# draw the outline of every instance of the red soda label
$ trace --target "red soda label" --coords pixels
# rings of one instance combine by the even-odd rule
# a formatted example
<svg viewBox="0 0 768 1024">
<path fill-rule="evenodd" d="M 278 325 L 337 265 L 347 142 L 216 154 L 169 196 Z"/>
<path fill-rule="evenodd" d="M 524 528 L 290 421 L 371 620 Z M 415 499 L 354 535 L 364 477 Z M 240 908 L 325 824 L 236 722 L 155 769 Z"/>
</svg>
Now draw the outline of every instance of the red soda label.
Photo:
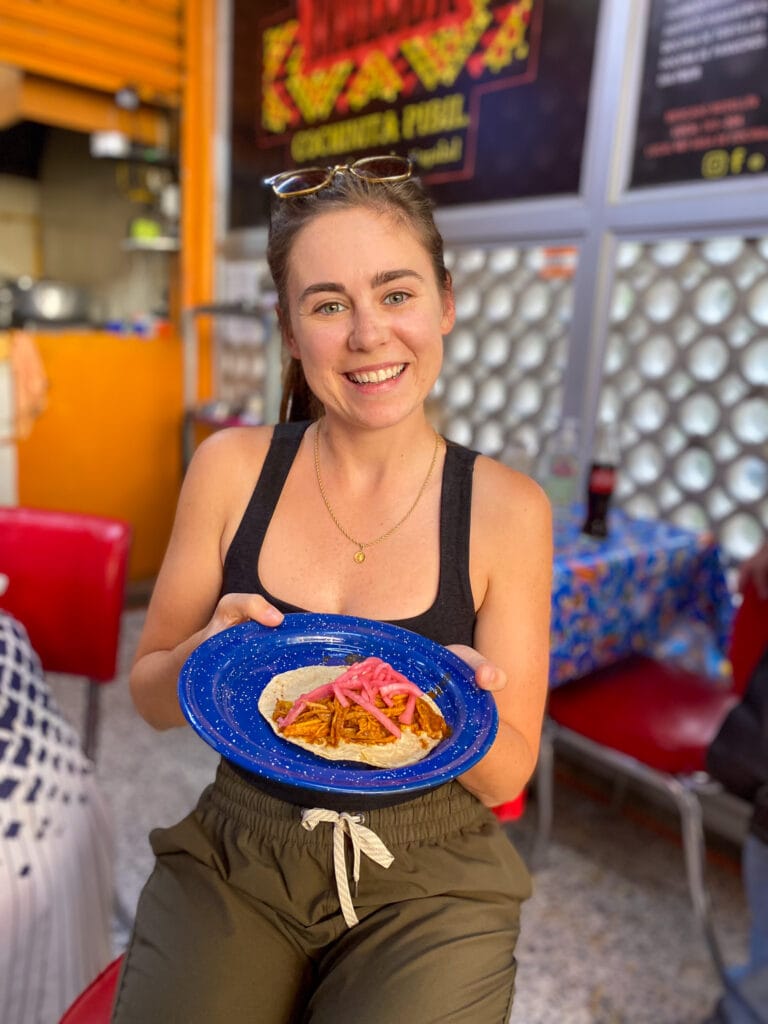
<svg viewBox="0 0 768 1024">
<path fill-rule="evenodd" d="M 615 483 L 616 471 L 614 467 L 610 466 L 593 466 L 590 471 L 589 484 L 589 491 L 596 494 L 610 495 L 613 491 Z"/>
</svg>

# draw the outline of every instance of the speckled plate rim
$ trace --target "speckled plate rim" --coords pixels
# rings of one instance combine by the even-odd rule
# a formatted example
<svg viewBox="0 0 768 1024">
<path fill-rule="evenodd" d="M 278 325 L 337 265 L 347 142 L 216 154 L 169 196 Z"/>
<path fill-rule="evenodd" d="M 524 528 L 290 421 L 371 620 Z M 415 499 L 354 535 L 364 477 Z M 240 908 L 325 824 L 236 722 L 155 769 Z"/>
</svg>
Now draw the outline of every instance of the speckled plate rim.
<svg viewBox="0 0 768 1024">
<path fill-rule="evenodd" d="M 298 613 L 287 615 L 278 627 L 266 627 L 253 622 L 238 624 L 205 641 L 188 658 L 179 674 L 178 693 L 183 713 L 198 735 L 225 758 L 264 778 L 304 789 L 353 795 L 410 793 L 439 785 L 468 770 L 489 750 L 498 729 L 498 716 L 493 695 L 478 688 L 468 665 L 446 648 L 401 627 L 350 616 Z M 257 710 L 258 696 L 274 674 L 310 664 L 346 664 L 367 656 L 379 656 L 433 695 L 453 732 L 418 764 L 394 769 L 380 769 L 344 762 L 332 762 L 279 738 Z"/>
</svg>

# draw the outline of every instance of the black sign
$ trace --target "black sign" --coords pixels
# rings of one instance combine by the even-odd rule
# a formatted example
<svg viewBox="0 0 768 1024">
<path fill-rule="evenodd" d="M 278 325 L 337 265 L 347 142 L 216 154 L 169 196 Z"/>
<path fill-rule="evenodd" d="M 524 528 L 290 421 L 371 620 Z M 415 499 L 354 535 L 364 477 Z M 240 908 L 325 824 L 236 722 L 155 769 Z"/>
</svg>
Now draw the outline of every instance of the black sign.
<svg viewBox="0 0 768 1024">
<path fill-rule="evenodd" d="M 269 197 L 261 182 L 264 177 L 290 167 L 341 164 L 366 154 L 395 152 L 410 155 L 439 206 L 578 192 L 599 0 L 391 0 L 238 0 L 233 2 L 229 228 L 236 229 L 264 223 Z"/>
<path fill-rule="evenodd" d="M 768 172 L 768 3 L 763 0 L 653 0 L 650 14 L 631 185 L 635 186 L 749 175 Z"/>
</svg>

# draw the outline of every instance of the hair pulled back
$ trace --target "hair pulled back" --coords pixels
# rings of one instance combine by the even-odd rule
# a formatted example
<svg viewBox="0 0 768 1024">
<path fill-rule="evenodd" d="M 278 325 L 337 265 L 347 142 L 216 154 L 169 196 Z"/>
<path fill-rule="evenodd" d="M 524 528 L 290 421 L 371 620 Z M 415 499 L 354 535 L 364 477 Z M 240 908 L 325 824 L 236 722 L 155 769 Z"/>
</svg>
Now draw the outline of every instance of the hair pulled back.
<svg viewBox="0 0 768 1024">
<path fill-rule="evenodd" d="M 336 173 L 329 186 L 305 196 L 286 198 L 273 197 L 266 255 L 276 291 L 279 311 L 284 324 L 289 322 L 287 283 L 290 258 L 294 243 L 301 230 L 318 216 L 330 212 L 362 208 L 393 219 L 417 237 L 431 258 L 438 287 L 445 292 L 450 286 L 450 275 L 445 266 L 443 240 L 434 221 L 434 204 L 417 178 L 412 177 L 400 182 L 371 182 L 349 173 Z M 322 412 L 322 405 L 308 386 L 300 361 L 290 357 L 284 370 L 280 414 L 280 422 L 319 418 Z"/>
</svg>

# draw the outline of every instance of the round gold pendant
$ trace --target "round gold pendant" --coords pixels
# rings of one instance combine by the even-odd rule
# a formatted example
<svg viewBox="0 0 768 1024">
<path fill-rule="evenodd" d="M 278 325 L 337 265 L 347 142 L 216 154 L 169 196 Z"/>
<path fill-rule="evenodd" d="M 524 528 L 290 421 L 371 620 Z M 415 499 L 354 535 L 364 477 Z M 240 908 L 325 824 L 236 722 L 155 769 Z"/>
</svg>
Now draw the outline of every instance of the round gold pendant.
<svg viewBox="0 0 768 1024">
<path fill-rule="evenodd" d="M 361 548 L 353 556 L 356 563 L 360 564 L 364 562 L 366 557 L 364 552 Z"/>
</svg>

